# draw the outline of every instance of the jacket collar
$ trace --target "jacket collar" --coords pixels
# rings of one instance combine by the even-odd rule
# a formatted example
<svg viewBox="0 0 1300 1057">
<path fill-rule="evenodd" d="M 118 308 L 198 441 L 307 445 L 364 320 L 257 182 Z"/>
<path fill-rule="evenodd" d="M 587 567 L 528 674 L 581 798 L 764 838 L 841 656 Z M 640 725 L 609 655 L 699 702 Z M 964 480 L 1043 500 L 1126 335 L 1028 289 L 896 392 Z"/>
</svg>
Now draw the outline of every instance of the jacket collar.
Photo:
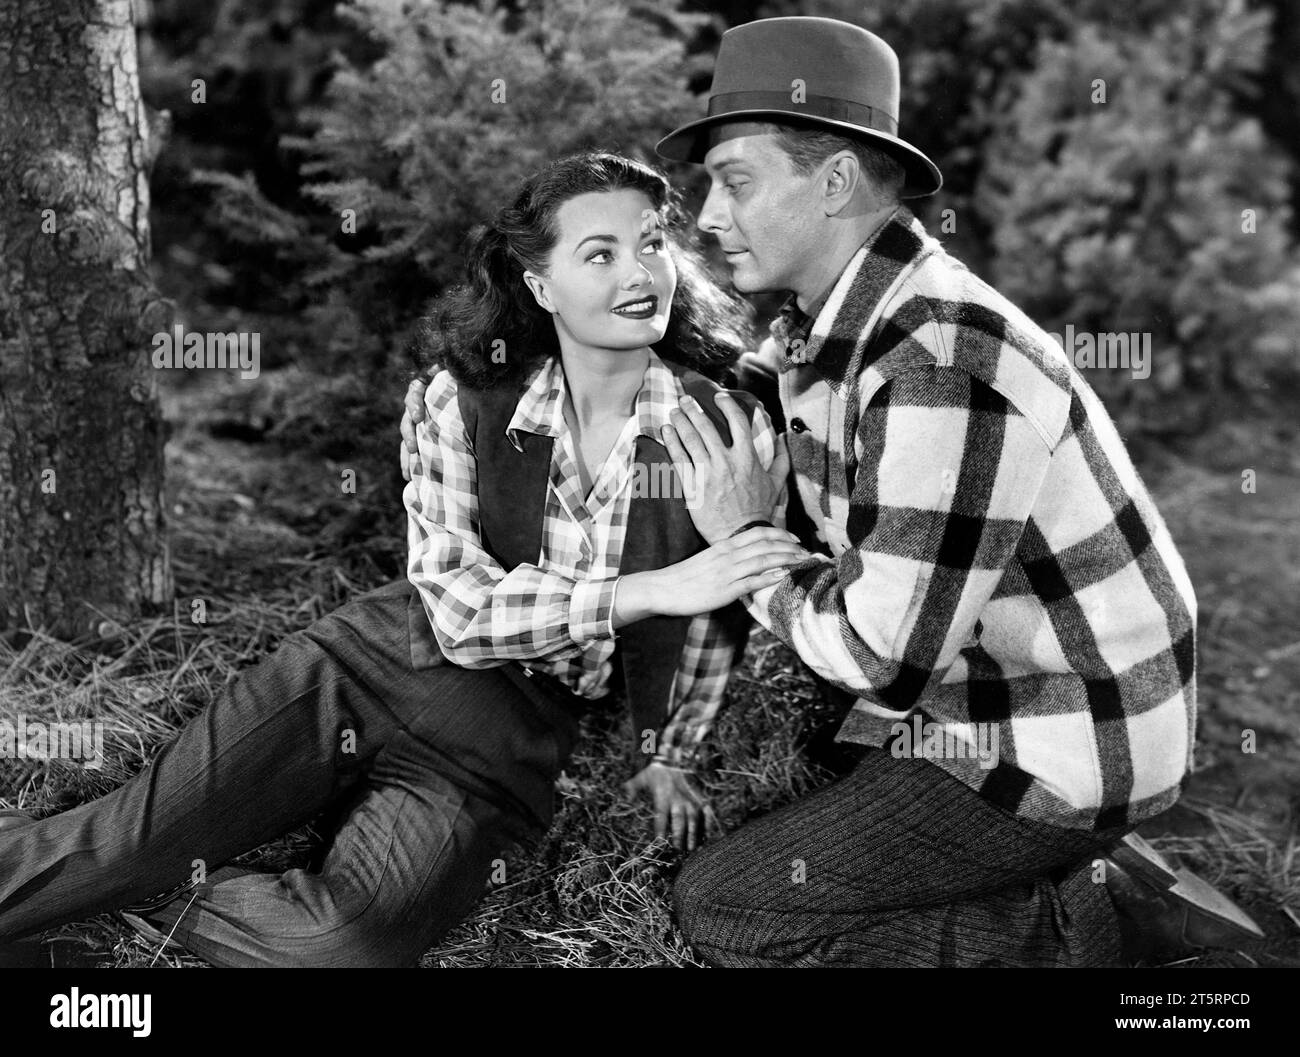
<svg viewBox="0 0 1300 1057">
<path fill-rule="evenodd" d="M 895 286 L 915 268 L 927 251 L 928 236 L 924 228 L 908 208 L 900 205 L 863 244 L 846 265 L 806 332 L 792 329 L 790 321 L 799 322 L 796 315 L 779 315 L 770 328 L 778 341 L 785 342 L 787 336 L 803 336 L 805 344 L 792 355 L 788 355 L 781 369 L 788 370 L 800 364 L 810 364 L 831 382 L 846 382 L 849 366 L 863 330 Z"/>
</svg>

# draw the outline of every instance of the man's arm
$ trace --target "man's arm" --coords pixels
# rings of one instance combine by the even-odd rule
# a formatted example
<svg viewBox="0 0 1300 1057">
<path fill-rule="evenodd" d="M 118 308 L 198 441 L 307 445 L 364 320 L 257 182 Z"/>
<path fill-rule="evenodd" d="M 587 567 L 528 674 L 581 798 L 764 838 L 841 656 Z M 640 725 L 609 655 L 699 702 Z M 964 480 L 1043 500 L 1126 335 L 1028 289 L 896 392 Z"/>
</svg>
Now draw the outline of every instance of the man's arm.
<svg viewBox="0 0 1300 1057">
<path fill-rule="evenodd" d="M 824 679 L 857 695 L 869 694 L 890 709 L 905 711 L 953 664 L 1016 552 L 1048 467 L 1051 452 L 1032 426 L 997 392 L 959 369 L 940 367 L 910 371 L 884 385 L 861 412 L 858 431 L 862 452 L 847 516 L 848 548 L 835 559 L 821 557 L 797 567 L 774 587 L 761 589 L 752 596 L 750 611 Z"/>
</svg>

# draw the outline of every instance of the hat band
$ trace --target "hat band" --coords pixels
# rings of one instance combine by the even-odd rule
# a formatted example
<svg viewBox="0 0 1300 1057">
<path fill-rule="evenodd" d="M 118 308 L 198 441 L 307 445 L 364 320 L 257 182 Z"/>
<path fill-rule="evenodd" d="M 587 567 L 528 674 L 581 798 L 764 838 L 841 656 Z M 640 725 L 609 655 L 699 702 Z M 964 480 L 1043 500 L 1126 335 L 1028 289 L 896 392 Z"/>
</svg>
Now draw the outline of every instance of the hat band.
<svg viewBox="0 0 1300 1057">
<path fill-rule="evenodd" d="M 864 128 L 896 135 L 898 126 L 897 119 L 879 108 L 835 97 L 808 94 L 798 102 L 792 101 L 792 92 L 779 91 L 747 91 L 724 93 L 712 96 L 708 102 L 707 116 L 712 117 L 751 110 L 775 110 L 787 113 L 794 117 L 809 117 L 848 122 Z"/>
</svg>

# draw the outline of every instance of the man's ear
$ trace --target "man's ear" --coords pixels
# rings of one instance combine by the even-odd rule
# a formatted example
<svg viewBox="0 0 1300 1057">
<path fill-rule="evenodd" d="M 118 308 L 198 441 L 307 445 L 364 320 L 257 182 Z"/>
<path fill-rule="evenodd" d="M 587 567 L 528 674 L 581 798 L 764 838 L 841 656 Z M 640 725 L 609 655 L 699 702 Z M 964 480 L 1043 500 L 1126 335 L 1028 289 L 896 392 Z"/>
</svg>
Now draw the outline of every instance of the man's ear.
<svg viewBox="0 0 1300 1057">
<path fill-rule="evenodd" d="M 530 271 L 524 271 L 523 277 L 526 284 L 540 307 L 547 312 L 554 314 L 556 310 L 550 298 L 545 279 Z"/>
<path fill-rule="evenodd" d="M 836 216 L 845 210 L 854 198 L 864 179 L 859 159 L 851 151 L 845 150 L 833 156 L 827 169 L 822 187 L 824 198 L 823 207 L 827 216 Z"/>
</svg>

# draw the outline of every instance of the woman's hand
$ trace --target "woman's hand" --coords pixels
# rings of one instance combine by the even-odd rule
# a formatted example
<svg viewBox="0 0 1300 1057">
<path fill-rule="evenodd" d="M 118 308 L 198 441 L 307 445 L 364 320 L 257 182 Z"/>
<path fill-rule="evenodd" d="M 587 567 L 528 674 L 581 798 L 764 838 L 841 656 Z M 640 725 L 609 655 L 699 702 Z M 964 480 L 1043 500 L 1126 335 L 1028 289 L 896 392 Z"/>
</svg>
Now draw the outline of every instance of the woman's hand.
<svg viewBox="0 0 1300 1057">
<path fill-rule="evenodd" d="M 653 761 L 623 785 L 624 790 L 630 797 L 643 793 L 649 795 L 653 802 L 655 813 L 654 831 L 656 838 L 669 837 L 673 846 L 684 852 L 692 851 L 706 840 L 708 831 L 719 829 L 717 819 L 708 803 L 692 782 L 688 772 Z"/>
<path fill-rule="evenodd" d="M 715 544 L 686 560 L 665 568 L 620 577 L 615 596 L 613 623 L 616 628 L 652 615 L 693 616 L 722 608 L 741 597 L 778 582 L 790 567 L 812 557 L 787 530 L 769 527 L 757 527 Z"/>
</svg>

